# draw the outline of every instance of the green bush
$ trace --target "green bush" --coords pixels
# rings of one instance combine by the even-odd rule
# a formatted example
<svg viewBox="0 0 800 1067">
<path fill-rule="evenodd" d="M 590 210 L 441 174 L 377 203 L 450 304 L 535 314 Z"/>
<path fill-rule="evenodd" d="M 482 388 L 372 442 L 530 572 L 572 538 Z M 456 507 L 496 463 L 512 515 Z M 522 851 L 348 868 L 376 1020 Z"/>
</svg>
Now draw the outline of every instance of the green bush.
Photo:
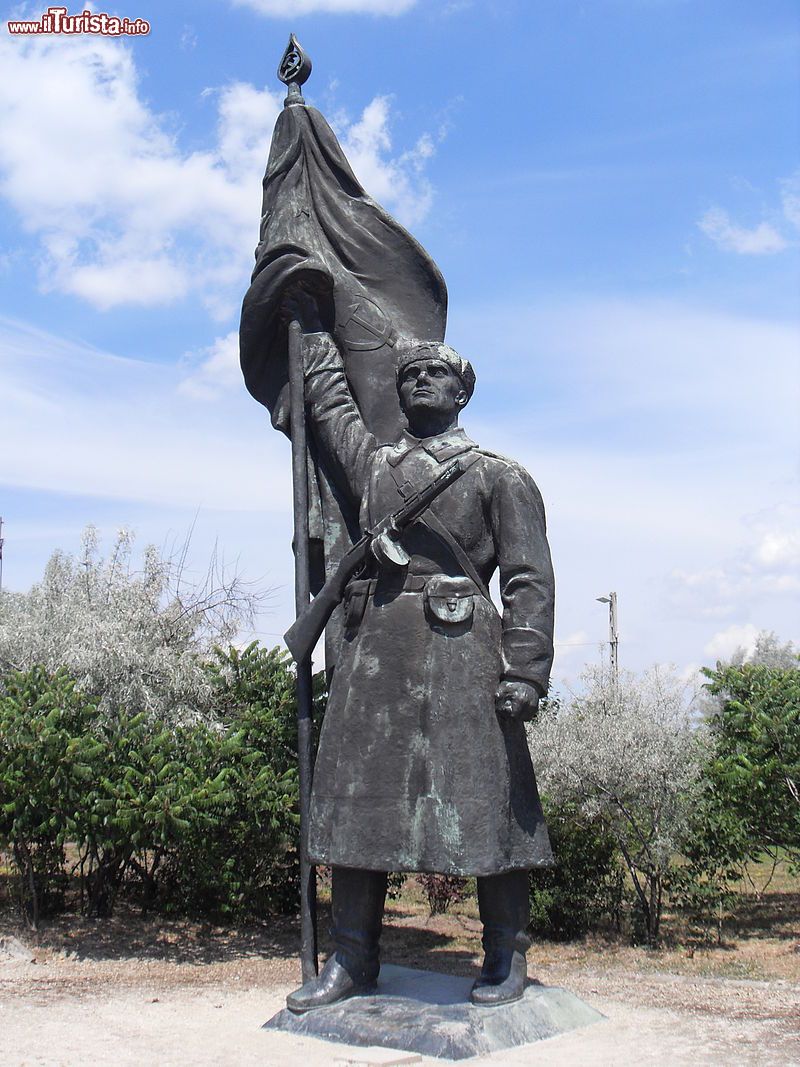
<svg viewBox="0 0 800 1067">
<path fill-rule="evenodd" d="M 575 806 L 566 805 L 550 809 L 545 799 L 545 811 L 555 863 L 552 867 L 532 870 L 530 879 L 531 929 L 536 935 L 557 940 L 568 940 L 579 937 L 604 924 L 612 924 L 619 929 L 623 897 L 623 875 L 614 841 L 601 822 L 581 814 Z"/>
<path fill-rule="evenodd" d="M 703 790 L 694 811 L 680 851 L 683 859 L 670 873 L 668 888 L 671 902 L 684 912 L 697 933 L 707 938 L 713 931 L 720 942 L 724 923 L 739 899 L 735 887 L 747 862 L 764 854 L 800 859 L 800 801 L 797 784 L 800 779 L 800 669 L 756 662 L 718 664 L 716 670 L 705 669 L 708 691 L 717 698 L 709 720 L 713 749 L 703 774 Z"/>
<path fill-rule="evenodd" d="M 101 767 L 85 788 L 83 817 L 76 820 L 76 842 L 80 850 L 82 881 L 88 914 L 101 916 L 110 914 L 125 877 L 141 880 L 146 906 L 158 898 L 158 877 L 161 866 L 170 856 L 179 855 L 193 838 L 213 832 L 232 797 L 233 774 L 230 765 L 230 744 L 201 724 L 173 729 L 140 714 L 95 722 L 93 732 L 102 747 Z"/>
<path fill-rule="evenodd" d="M 716 670 L 703 669 L 709 681 L 706 687 L 719 701 L 710 721 L 716 751 L 708 775 L 718 799 L 718 805 L 736 819 L 749 845 L 748 854 L 753 859 L 763 851 L 775 855 L 783 849 L 800 865 L 800 667 L 785 668 L 756 663 L 718 665 Z"/>
<path fill-rule="evenodd" d="M 101 715 L 94 700 L 80 693 L 63 669 L 52 675 L 40 667 L 4 678 L 0 698 L 0 848 L 8 847 L 19 872 L 19 884 L 28 920 L 35 925 L 40 915 L 62 903 L 67 881 L 64 846 L 76 853 L 83 911 L 96 916 L 110 915 L 121 890 L 139 898 L 143 906 L 190 914 L 259 915 L 296 908 L 299 876 L 295 680 L 284 653 L 264 650 L 255 643 L 243 651 L 218 652 L 210 670 L 219 721 L 175 726 L 141 714 Z M 318 721 L 324 706 L 324 680 L 314 679 Z"/>
<path fill-rule="evenodd" d="M 19 874 L 20 903 L 28 921 L 35 929 L 40 916 L 58 909 L 63 903 L 66 878 L 64 871 L 64 844 L 79 835 L 78 823 L 83 819 L 86 787 L 96 773 L 99 748 L 88 732 L 96 712 L 94 702 L 76 691 L 74 682 L 63 669 L 52 675 L 39 666 L 25 672 L 13 672 L 5 677 L 0 692 L 0 846 L 9 849 Z"/>
<path fill-rule="evenodd" d="M 681 849 L 681 860 L 671 867 L 666 885 L 671 904 L 685 915 L 694 934 L 707 940 L 713 930 L 718 943 L 722 940 L 723 923 L 730 915 L 739 898 L 734 886 L 739 882 L 750 847 L 745 827 L 727 802 L 726 790 L 720 790 L 716 772 L 716 761 L 712 759 L 704 774 L 703 789 L 689 823 Z"/>
<path fill-rule="evenodd" d="M 209 774 L 226 773 L 230 795 L 210 826 L 189 834 L 169 857 L 161 881 L 162 900 L 170 910 L 223 916 L 262 915 L 277 911 L 287 912 L 296 909 L 299 898 L 299 834 L 295 676 L 288 664 L 288 657 L 278 649 L 266 650 L 254 643 L 243 650 L 219 651 L 209 668 L 215 689 L 214 706 L 223 725 Z M 324 706 L 323 676 L 315 677 L 315 723 L 318 729 Z"/>
</svg>

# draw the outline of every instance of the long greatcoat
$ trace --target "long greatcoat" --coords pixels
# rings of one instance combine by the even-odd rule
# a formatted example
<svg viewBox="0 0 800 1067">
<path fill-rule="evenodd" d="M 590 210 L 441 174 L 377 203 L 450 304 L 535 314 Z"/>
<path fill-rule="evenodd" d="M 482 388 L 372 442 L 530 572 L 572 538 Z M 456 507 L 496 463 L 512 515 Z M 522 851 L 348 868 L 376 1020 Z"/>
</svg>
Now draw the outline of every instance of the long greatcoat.
<svg viewBox="0 0 800 1067">
<path fill-rule="evenodd" d="M 308 850 L 312 862 L 368 869 L 486 875 L 550 864 L 552 857 L 523 725 L 495 713 L 495 695 L 500 679 L 527 681 L 544 694 L 552 661 L 553 579 L 541 496 L 529 475 L 518 464 L 478 448 L 459 427 L 423 441 L 406 434 L 398 444 L 381 446 L 366 429 L 349 392 L 337 347 L 326 334 L 307 336 L 305 346 L 307 402 L 317 446 L 324 451 L 342 489 L 360 508 L 362 528 L 369 529 L 458 455 L 471 461 L 468 471 L 435 500 L 430 510 L 465 552 L 485 587 L 498 567 L 503 616 L 467 575 L 446 539 L 422 522 L 408 528 L 401 541 L 411 559 L 407 567 L 382 566 L 350 583 L 345 601 L 345 628 L 339 660 L 333 676 L 314 774 Z"/>
</svg>

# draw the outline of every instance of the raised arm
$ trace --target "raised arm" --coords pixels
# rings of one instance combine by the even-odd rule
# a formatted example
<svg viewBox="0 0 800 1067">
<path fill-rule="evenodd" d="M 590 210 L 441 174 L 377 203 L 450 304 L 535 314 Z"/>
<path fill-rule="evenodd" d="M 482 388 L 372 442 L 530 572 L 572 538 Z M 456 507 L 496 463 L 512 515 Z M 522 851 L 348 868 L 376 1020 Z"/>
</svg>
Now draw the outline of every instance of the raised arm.
<svg viewBox="0 0 800 1067">
<path fill-rule="evenodd" d="M 285 318 L 299 321 L 304 332 L 302 348 L 305 380 L 306 407 L 313 434 L 326 470 L 341 492 L 346 493 L 358 509 L 366 491 L 373 458 L 378 447 L 375 439 L 366 427 L 348 386 L 341 354 L 332 337 L 323 329 L 315 296 L 308 288 L 300 284 L 284 294 L 283 311 Z"/>
<path fill-rule="evenodd" d="M 320 332 L 305 334 L 303 345 L 307 409 L 315 438 L 320 448 L 326 467 L 336 483 L 359 505 L 366 491 L 373 459 L 378 447 L 376 440 L 366 427 L 350 392 L 345 375 L 343 361 L 337 346 L 328 333 Z"/>
</svg>

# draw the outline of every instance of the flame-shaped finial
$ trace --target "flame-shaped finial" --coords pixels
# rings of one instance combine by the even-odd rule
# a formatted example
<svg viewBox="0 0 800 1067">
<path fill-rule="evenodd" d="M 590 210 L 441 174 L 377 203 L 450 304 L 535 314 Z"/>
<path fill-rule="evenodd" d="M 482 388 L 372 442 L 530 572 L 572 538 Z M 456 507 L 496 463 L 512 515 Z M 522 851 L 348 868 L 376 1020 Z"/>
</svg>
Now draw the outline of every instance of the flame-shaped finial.
<svg viewBox="0 0 800 1067">
<path fill-rule="evenodd" d="M 312 69 L 312 62 L 301 46 L 292 32 L 278 68 L 278 77 L 289 89 L 285 104 L 304 102 L 299 87 L 307 81 Z"/>
</svg>

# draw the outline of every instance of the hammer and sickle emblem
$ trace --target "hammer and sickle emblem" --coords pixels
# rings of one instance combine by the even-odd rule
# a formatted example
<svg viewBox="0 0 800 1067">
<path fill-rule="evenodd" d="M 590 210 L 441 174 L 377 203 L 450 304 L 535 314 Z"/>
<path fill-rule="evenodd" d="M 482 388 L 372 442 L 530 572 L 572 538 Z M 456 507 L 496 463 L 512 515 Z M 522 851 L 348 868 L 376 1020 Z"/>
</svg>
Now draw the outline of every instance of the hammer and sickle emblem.
<svg viewBox="0 0 800 1067">
<path fill-rule="evenodd" d="M 300 68 L 302 60 L 299 54 L 296 50 L 287 51 L 281 63 L 280 72 L 283 80 L 290 81 Z"/>
<path fill-rule="evenodd" d="M 393 348 L 397 338 L 396 332 L 380 307 L 374 301 L 362 297 L 359 301 L 348 306 L 345 313 L 348 317 L 338 324 L 343 331 L 346 345 L 350 351 L 373 351 L 385 345 Z"/>
</svg>

